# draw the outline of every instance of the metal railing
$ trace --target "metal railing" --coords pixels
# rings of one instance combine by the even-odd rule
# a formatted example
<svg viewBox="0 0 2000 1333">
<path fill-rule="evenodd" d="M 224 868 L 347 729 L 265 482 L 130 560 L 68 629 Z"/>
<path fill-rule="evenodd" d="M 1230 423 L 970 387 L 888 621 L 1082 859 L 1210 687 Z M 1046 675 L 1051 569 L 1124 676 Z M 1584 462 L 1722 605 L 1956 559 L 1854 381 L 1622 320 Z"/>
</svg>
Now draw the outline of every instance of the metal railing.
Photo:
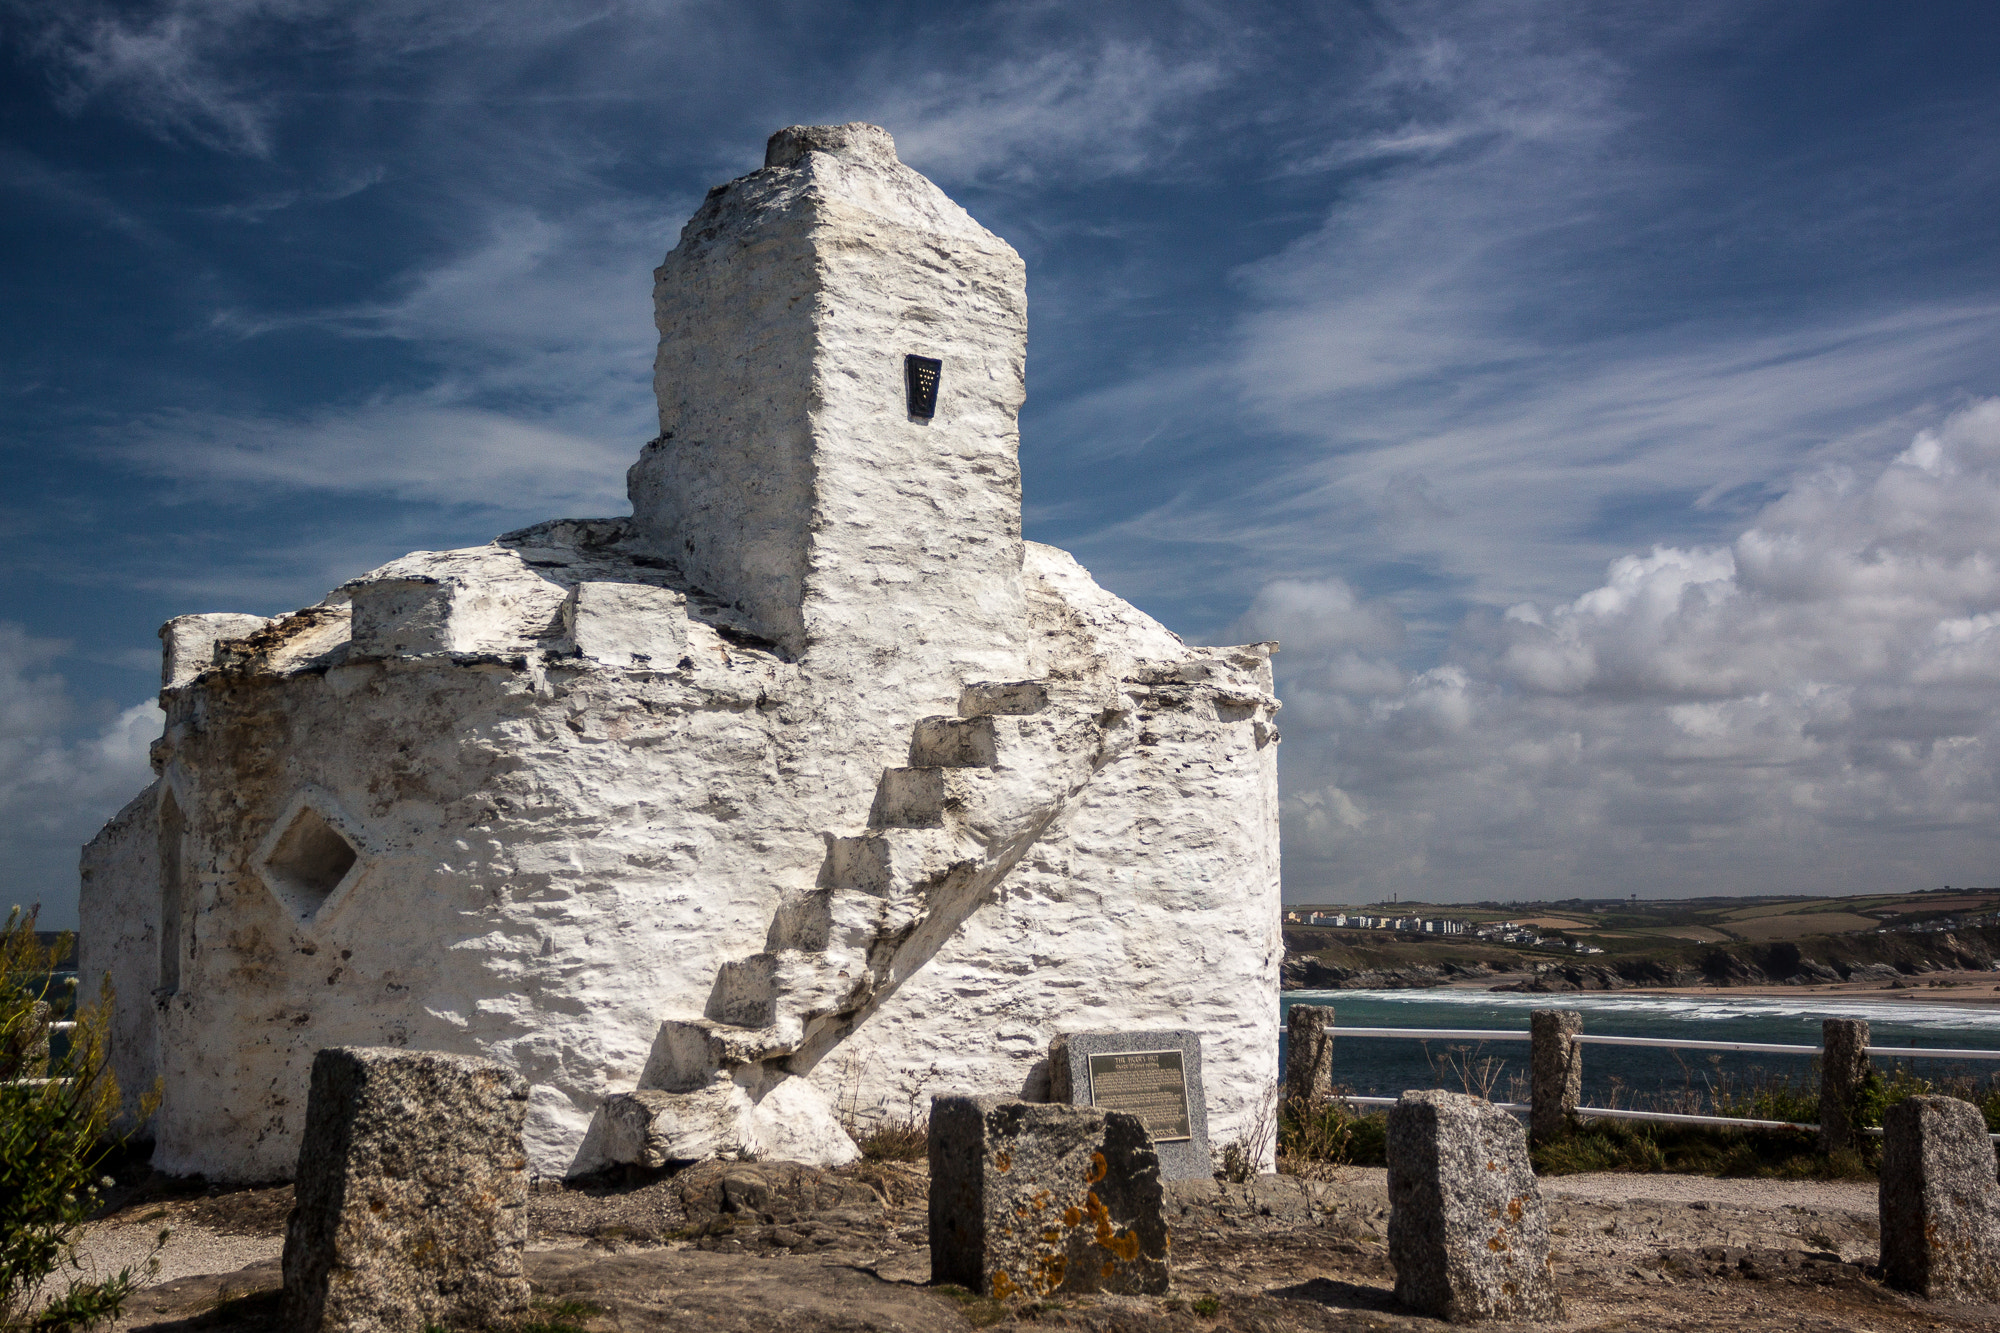
<svg viewBox="0 0 2000 1333">
<path fill-rule="evenodd" d="M 74 1081 L 67 1078 L 22 1078 L 0 1081 L 0 1086 L 25 1087 L 45 1087 L 55 1085 L 66 1085 Z M 41 1025 L 51 1034 L 73 1032 L 78 1025 L 75 1021 L 54 1021 Z"/>
<path fill-rule="evenodd" d="M 1811 1057 L 1823 1056 L 1823 1047 L 1814 1045 L 1617 1036 L 1576 1033 L 1566 1039 L 1581 1044 L 1797 1055 Z M 1576 1105 L 1570 1112 L 1579 1118 L 1613 1119 L 1664 1123 L 1703 1124 L 1746 1129 L 1787 1129 L 1818 1133 L 1820 1125 L 1788 1121 Z M 1426 1040 L 1532 1042 L 1530 1030 L 1494 1029 L 1354 1027 L 1329 1025 L 1326 1030 L 1328 1038 L 1357 1037 Z M 1892 1047 L 1869 1045 L 1862 1048 L 1867 1057 L 2000 1060 L 2000 1050 L 1950 1048 Z M 1339 1099 L 1356 1106 L 1394 1106 L 1399 1098 L 1350 1095 Z M 1494 1108 L 1522 1115 L 1531 1113 L 1532 1103 L 1492 1102 Z M 1881 1127 L 1864 1127 L 1863 1134 L 1880 1137 Z M 1990 1134 L 1989 1139 L 2000 1144 L 2000 1134 Z"/>
</svg>

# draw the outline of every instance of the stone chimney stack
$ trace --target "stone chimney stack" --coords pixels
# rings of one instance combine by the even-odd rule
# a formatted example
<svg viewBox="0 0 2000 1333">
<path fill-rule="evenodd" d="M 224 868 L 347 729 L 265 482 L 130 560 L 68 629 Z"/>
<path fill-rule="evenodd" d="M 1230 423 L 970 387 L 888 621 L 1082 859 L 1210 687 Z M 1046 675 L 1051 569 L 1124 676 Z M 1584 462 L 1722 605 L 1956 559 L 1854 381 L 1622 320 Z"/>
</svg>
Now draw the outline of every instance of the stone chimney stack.
<svg viewBox="0 0 2000 1333">
<path fill-rule="evenodd" d="M 658 436 L 628 473 L 638 526 L 702 590 L 734 604 L 750 627 L 804 663 L 856 676 L 856 686 L 950 699 L 960 678 L 1017 678 L 1025 668 L 1017 413 L 1024 396 L 1025 272 L 1020 256 L 900 160 L 885 129 L 859 123 L 783 129 L 770 138 L 764 169 L 713 189 L 656 275 Z"/>
</svg>

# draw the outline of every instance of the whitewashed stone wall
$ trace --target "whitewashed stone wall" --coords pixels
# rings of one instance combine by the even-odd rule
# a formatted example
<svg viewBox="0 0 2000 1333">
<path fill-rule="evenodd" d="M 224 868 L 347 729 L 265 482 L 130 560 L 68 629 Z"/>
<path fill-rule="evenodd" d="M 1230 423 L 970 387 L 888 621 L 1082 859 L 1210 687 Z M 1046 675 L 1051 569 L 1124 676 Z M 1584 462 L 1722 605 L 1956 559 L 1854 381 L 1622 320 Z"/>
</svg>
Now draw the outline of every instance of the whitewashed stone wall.
<svg viewBox="0 0 2000 1333">
<path fill-rule="evenodd" d="M 1014 415 L 1021 400 L 1025 321 L 1019 258 L 895 157 L 886 132 L 850 126 L 780 132 L 764 170 L 713 193 L 660 273 L 662 434 L 632 469 L 633 519 L 554 521 L 470 550 L 413 554 L 346 584 L 318 605 L 273 621 L 183 618 L 169 637 L 160 779 L 85 849 L 84 964 L 118 979 L 118 1071 L 129 1090 L 163 1079 L 156 1165 L 219 1179 L 274 1179 L 291 1171 L 313 1052 L 332 1045 L 404 1045 L 501 1059 L 531 1083 L 528 1148 L 541 1174 L 585 1171 L 622 1155 L 603 1103 L 649 1086 L 671 1137 L 704 1098 L 718 1149 L 836 1161 L 853 1154 L 838 1117 L 899 1110 L 935 1091 L 1038 1093 L 1046 1044 L 1059 1028 L 1181 1025 L 1203 1031 L 1212 1132 L 1220 1143 L 1248 1131 L 1275 1076 L 1279 947 L 1275 767 L 1268 648 L 1194 649 L 1099 587 L 1063 552 L 1020 542 Z M 836 887 L 841 857 L 897 839 L 946 857 L 902 907 L 871 918 L 866 893 Z M 1036 681 L 1029 694 L 1067 701 L 1036 717 L 960 718 L 962 689 L 981 680 Z M 901 361 L 911 351 L 946 363 L 936 418 L 905 412 Z M 994 756 L 936 757 L 999 726 L 1037 742 Z M 835 945 L 809 922 L 831 911 Z"/>
</svg>

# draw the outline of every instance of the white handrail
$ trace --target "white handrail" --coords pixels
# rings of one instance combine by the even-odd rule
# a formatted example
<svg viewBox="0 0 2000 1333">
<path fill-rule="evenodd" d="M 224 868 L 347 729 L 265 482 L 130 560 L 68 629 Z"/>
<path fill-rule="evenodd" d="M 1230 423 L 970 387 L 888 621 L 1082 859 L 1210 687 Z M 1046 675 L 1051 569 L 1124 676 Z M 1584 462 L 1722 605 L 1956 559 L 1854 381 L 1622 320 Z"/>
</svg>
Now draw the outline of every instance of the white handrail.
<svg viewBox="0 0 2000 1333">
<path fill-rule="evenodd" d="M 1869 1046 L 1864 1048 L 1867 1055 L 1894 1058 L 1906 1056 L 1917 1056 L 1941 1058 L 2000 1059 L 2000 1050 L 1954 1049 L 1950 1048 L 1890 1047 Z"/>
<path fill-rule="evenodd" d="M 1705 1040 L 1607 1036 L 1580 1034 L 1572 1039 L 1580 1043 L 1668 1048 L 1688 1048 L 1766 1053 L 1818 1055 L 1821 1051 L 1820 1046 L 1768 1043 L 1703 1041 Z"/>
<path fill-rule="evenodd" d="M 1490 1040 L 1528 1041 L 1532 1035 L 1527 1030 L 1510 1030 L 1398 1028 L 1331 1026 L 1325 1029 L 1329 1036 L 1402 1037 L 1429 1039 Z"/>
<path fill-rule="evenodd" d="M 1819 1125 L 1783 1121 L 1632 1110 L 1619 1108 L 1578 1107 L 1573 1111 L 1576 1116 L 1653 1122 L 1709 1124 L 1737 1128 L 1793 1129 L 1813 1133 L 1818 1133 Z M 1377 1096 L 1352 1095 L 1336 1098 L 1351 1105 L 1393 1107 L 1400 1098 Z M 1490 1103 L 1497 1109 L 1527 1115 L 1531 1109 L 1527 1103 Z M 1881 1127 L 1865 1127 L 1861 1132 L 1879 1138 L 1884 1133 Z M 2000 1144 L 2000 1134 L 1990 1134 L 1989 1139 Z"/>
<path fill-rule="evenodd" d="M 1651 1112 L 1627 1109 L 1578 1106 L 1574 1110 L 1575 1116 L 1616 1119 L 1653 1121 L 1667 1123 L 1711 1124 L 1735 1127 L 1803 1130 L 1817 1133 L 1820 1127 L 1816 1124 L 1684 1113 Z"/>
<path fill-rule="evenodd" d="M 1591 1044 L 1818 1056 L 1823 1049 L 1818 1045 L 1714 1041 L 1695 1039 L 1633 1037 L 1585 1034 L 1571 1038 L 1581 1044 Z M 1333 1037 L 1366 1037 L 1428 1040 L 1531 1041 L 1531 1032 L 1523 1030 L 1361 1027 L 1335 1026 L 1326 1030 Z M 2000 1060 L 2000 1050 L 1866 1046 L 1865 1054 L 1887 1058 L 1906 1057 L 1985 1059 Z"/>
</svg>

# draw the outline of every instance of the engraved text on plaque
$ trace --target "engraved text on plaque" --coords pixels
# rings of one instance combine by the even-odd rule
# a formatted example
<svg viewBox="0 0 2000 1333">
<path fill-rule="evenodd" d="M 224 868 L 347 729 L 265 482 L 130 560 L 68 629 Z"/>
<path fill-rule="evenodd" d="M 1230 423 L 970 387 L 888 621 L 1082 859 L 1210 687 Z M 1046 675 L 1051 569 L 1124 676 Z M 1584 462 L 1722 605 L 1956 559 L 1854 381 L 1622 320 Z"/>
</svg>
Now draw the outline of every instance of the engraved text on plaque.
<svg viewBox="0 0 2000 1333">
<path fill-rule="evenodd" d="M 1091 1105 L 1132 1114 L 1144 1123 L 1155 1142 L 1183 1141 L 1192 1139 L 1182 1053 L 1176 1050 L 1092 1054 L 1088 1056 Z"/>
</svg>

